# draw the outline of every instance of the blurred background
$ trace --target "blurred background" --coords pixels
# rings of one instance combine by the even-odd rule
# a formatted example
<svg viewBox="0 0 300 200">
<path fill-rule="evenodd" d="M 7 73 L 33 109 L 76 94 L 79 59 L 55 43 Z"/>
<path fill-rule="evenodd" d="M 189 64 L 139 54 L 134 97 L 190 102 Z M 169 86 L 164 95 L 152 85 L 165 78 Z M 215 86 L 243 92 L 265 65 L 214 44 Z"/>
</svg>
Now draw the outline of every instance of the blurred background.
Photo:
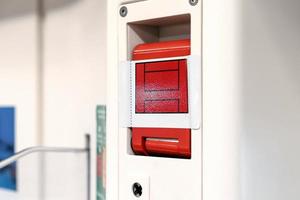
<svg viewBox="0 0 300 200">
<path fill-rule="evenodd" d="M 221 154 L 229 149 L 231 144 L 238 145 L 238 152 L 232 156 L 236 161 L 238 167 L 236 172 L 239 183 L 236 196 L 242 200 L 300 200 L 300 161 L 299 157 L 300 147 L 300 28 L 299 24 L 300 14 L 300 0 L 295 0 L 203 0 L 203 59 L 208 65 L 206 82 L 212 90 L 205 92 L 210 97 L 220 97 L 210 99 L 212 125 L 215 126 L 226 117 L 226 112 L 237 112 L 238 120 L 232 123 L 237 134 L 237 143 L 229 143 L 225 147 L 205 146 L 218 159 L 222 161 Z M 96 106 L 106 104 L 107 42 L 106 38 L 107 4 L 120 4 L 118 0 L 0 0 L 0 160 L 18 151 L 31 146 L 85 147 L 85 133 L 91 133 L 91 195 L 96 198 Z M 34 200 L 51 199 L 55 200 L 84 199 L 87 192 L 86 169 L 87 154 L 64 153 L 59 155 L 50 153 L 36 153 L 0 171 L 0 199 L 11 200 Z M 218 184 L 219 177 L 231 179 L 220 165 L 210 165 L 214 168 L 207 169 L 208 178 L 214 177 L 211 188 Z M 217 193 L 204 185 L 204 197 L 211 195 L 210 200 L 233 200 L 227 190 Z M 219 136 L 206 136 L 207 141 L 226 139 L 221 130 Z M 226 108 L 217 105 L 225 95 L 227 97 Z M 213 164 L 215 160 L 207 158 Z"/>
<path fill-rule="evenodd" d="M 91 134 L 92 154 L 91 176 L 92 194 L 96 198 L 96 105 L 105 104 L 106 72 L 106 1 L 101 0 L 0 0 L 0 160 L 5 158 L 22 149 L 33 146 L 45 146 L 85 148 L 85 133 Z M 85 199 L 86 187 L 86 154 L 63 153 L 58 155 L 53 153 L 37 153 L 24 158 L 19 162 L 0 171 L 0 199 L 6 199 L 38 200 L 45 199 Z"/>
</svg>

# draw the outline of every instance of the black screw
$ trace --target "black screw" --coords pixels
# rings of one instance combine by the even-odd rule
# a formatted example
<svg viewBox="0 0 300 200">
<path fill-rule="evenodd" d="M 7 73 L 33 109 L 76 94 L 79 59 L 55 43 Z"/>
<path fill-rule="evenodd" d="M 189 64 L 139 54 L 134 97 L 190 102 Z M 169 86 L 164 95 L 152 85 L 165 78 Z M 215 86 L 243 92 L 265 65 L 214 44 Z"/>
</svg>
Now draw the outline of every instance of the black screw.
<svg viewBox="0 0 300 200">
<path fill-rule="evenodd" d="M 142 186 L 138 183 L 134 183 L 132 187 L 133 194 L 137 197 L 139 197 L 137 198 L 141 197 L 142 193 Z"/>
<path fill-rule="evenodd" d="M 128 13 L 128 10 L 126 6 L 123 6 L 121 7 L 119 12 L 122 17 L 126 17 Z"/>
<path fill-rule="evenodd" d="M 198 4 L 199 0 L 189 0 L 190 5 L 194 6 Z"/>
</svg>

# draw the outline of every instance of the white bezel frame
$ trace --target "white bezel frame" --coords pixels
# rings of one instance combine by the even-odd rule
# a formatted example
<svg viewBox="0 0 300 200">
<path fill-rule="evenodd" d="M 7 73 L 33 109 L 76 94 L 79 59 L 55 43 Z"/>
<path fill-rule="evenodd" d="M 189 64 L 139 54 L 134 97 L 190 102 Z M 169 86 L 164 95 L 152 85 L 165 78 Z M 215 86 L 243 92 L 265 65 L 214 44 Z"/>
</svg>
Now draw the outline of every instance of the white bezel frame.
<svg viewBox="0 0 300 200">
<path fill-rule="evenodd" d="M 119 85 L 120 89 L 119 100 L 119 107 L 123 110 L 119 114 L 119 118 L 120 126 L 125 127 L 156 127 L 169 128 L 167 127 L 176 128 L 187 128 L 200 129 L 201 113 L 201 63 L 200 56 L 183 56 L 181 57 L 163 58 L 157 59 L 153 59 L 134 61 L 121 62 L 119 71 L 120 73 L 119 78 L 120 76 Z M 188 89 L 188 113 L 148 113 L 139 114 L 135 112 L 135 94 L 136 96 L 135 87 L 136 87 L 135 80 L 135 67 L 137 63 L 153 62 L 166 61 L 178 60 L 181 59 L 187 59 Z"/>
<path fill-rule="evenodd" d="M 183 199 L 194 200 L 201 199 L 202 195 L 202 129 L 192 130 L 192 136 L 191 147 L 192 155 L 191 159 L 179 159 L 163 157 L 153 157 L 132 155 L 130 144 L 131 134 L 129 128 L 119 127 L 117 134 L 116 129 L 117 125 L 116 121 L 111 121 L 111 141 L 117 139 L 118 149 L 118 174 L 118 186 L 114 186 L 114 188 L 118 187 L 118 200 L 127 200 L 132 192 L 128 186 L 132 184 L 133 180 L 128 177 L 148 177 L 151 181 L 150 186 L 145 188 L 145 192 L 150 195 L 150 199 L 162 199 L 166 200 Z M 124 77 L 115 78 L 120 73 L 120 63 L 127 65 L 132 46 L 128 42 L 128 24 L 139 21 L 190 14 L 190 23 L 191 55 L 202 55 L 202 4 L 201 0 L 196 6 L 191 6 L 187 0 L 176 0 L 176 4 L 173 0 L 149 0 L 126 4 L 129 14 L 125 17 L 118 17 L 118 60 L 115 64 L 119 64 L 119 68 L 114 64 L 112 71 L 112 84 L 116 84 L 116 80 L 121 81 Z M 113 99 L 114 103 L 111 109 L 117 108 L 119 116 L 123 112 L 123 108 L 118 106 L 115 99 Z M 199 117 L 201 118 L 202 112 L 202 101 L 197 112 L 201 113 Z M 117 95 L 120 95 L 122 88 L 119 86 Z M 200 89 L 200 93 L 202 93 L 202 85 L 199 85 Z M 202 121 L 198 120 L 201 128 Z M 202 71 L 201 65 L 198 70 Z M 111 147 L 110 151 L 115 151 Z M 118 116 L 113 115 L 114 119 Z M 114 89 L 113 94 L 116 94 Z"/>
</svg>

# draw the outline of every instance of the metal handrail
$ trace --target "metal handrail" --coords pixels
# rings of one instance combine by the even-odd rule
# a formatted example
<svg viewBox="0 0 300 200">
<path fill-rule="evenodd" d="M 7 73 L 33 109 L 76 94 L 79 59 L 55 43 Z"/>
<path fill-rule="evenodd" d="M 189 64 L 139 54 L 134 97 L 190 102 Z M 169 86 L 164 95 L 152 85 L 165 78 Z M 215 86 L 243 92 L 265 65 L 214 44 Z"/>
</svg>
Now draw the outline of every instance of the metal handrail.
<svg viewBox="0 0 300 200">
<path fill-rule="evenodd" d="M 86 165 L 87 169 L 87 180 L 86 178 L 87 184 L 87 200 L 91 199 L 91 148 L 91 143 L 90 136 L 91 135 L 87 134 L 85 135 L 86 147 L 84 148 L 78 148 L 58 147 L 48 147 L 40 146 L 30 147 L 20 151 L 16 153 L 12 156 L 7 158 L 7 159 L 0 161 L 0 170 L 5 167 L 17 161 L 21 158 L 33 153 L 45 152 L 64 153 L 83 153 L 83 152 L 87 153 L 87 161 Z"/>
<path fill-rule="evenodd" d="M 4 160 L 0 161 L 0 169 L 1 169 L 15 162 L 19 159 L 23 157 L 33 153 L 44 152 L 50 152 L 63 153 L 70 152 L 68 153 L 73 153 L 88 152 L 89 150 L 89 148 L 76 148 L 58 147 L 49 147 L 37 146 L 35 147 L 30 147 L 25 149 L 18 152 L 12 156 Z"/>
</svg>

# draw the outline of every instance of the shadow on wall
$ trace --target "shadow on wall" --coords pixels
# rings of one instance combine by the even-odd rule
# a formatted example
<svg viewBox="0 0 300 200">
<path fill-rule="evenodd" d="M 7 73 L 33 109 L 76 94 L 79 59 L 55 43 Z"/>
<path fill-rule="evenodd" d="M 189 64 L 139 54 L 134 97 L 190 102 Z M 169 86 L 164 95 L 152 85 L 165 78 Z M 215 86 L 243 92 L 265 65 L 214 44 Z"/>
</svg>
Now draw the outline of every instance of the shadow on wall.
<svg viewBox="0 0 300 200">
<path fill-rule="evenodd" d="M 47 10 L 55 9 L 59 9 L 64 7 L 71 6 L 76 3 L 84 0 L 20 0 L 0 0 L 0 20 L 4 20 L 12 18 L 21 17 L 25 15 L 29 15 L 37 12 L 38 5 L 38 1 L 45 5 L 47 6 Z"/>
<path fill-rule="evenodd" d="M 241 163 L 242 175 L 242 200 L 300 200 L 300 161 L 299 159 L 300 147 L 299 143 L 300 139 L 300 42 L 299 38 L 300 32 L 300 1 L 296 0 L 288 0 L 284 1 L 278 0 L 242 0 L 241 17 L 242 38 L 241 49 L 241 69 L 242 75 L 241 79 L 242 93 L 242 133 L 241 137 L 242 159 Z"/>
</svg>

